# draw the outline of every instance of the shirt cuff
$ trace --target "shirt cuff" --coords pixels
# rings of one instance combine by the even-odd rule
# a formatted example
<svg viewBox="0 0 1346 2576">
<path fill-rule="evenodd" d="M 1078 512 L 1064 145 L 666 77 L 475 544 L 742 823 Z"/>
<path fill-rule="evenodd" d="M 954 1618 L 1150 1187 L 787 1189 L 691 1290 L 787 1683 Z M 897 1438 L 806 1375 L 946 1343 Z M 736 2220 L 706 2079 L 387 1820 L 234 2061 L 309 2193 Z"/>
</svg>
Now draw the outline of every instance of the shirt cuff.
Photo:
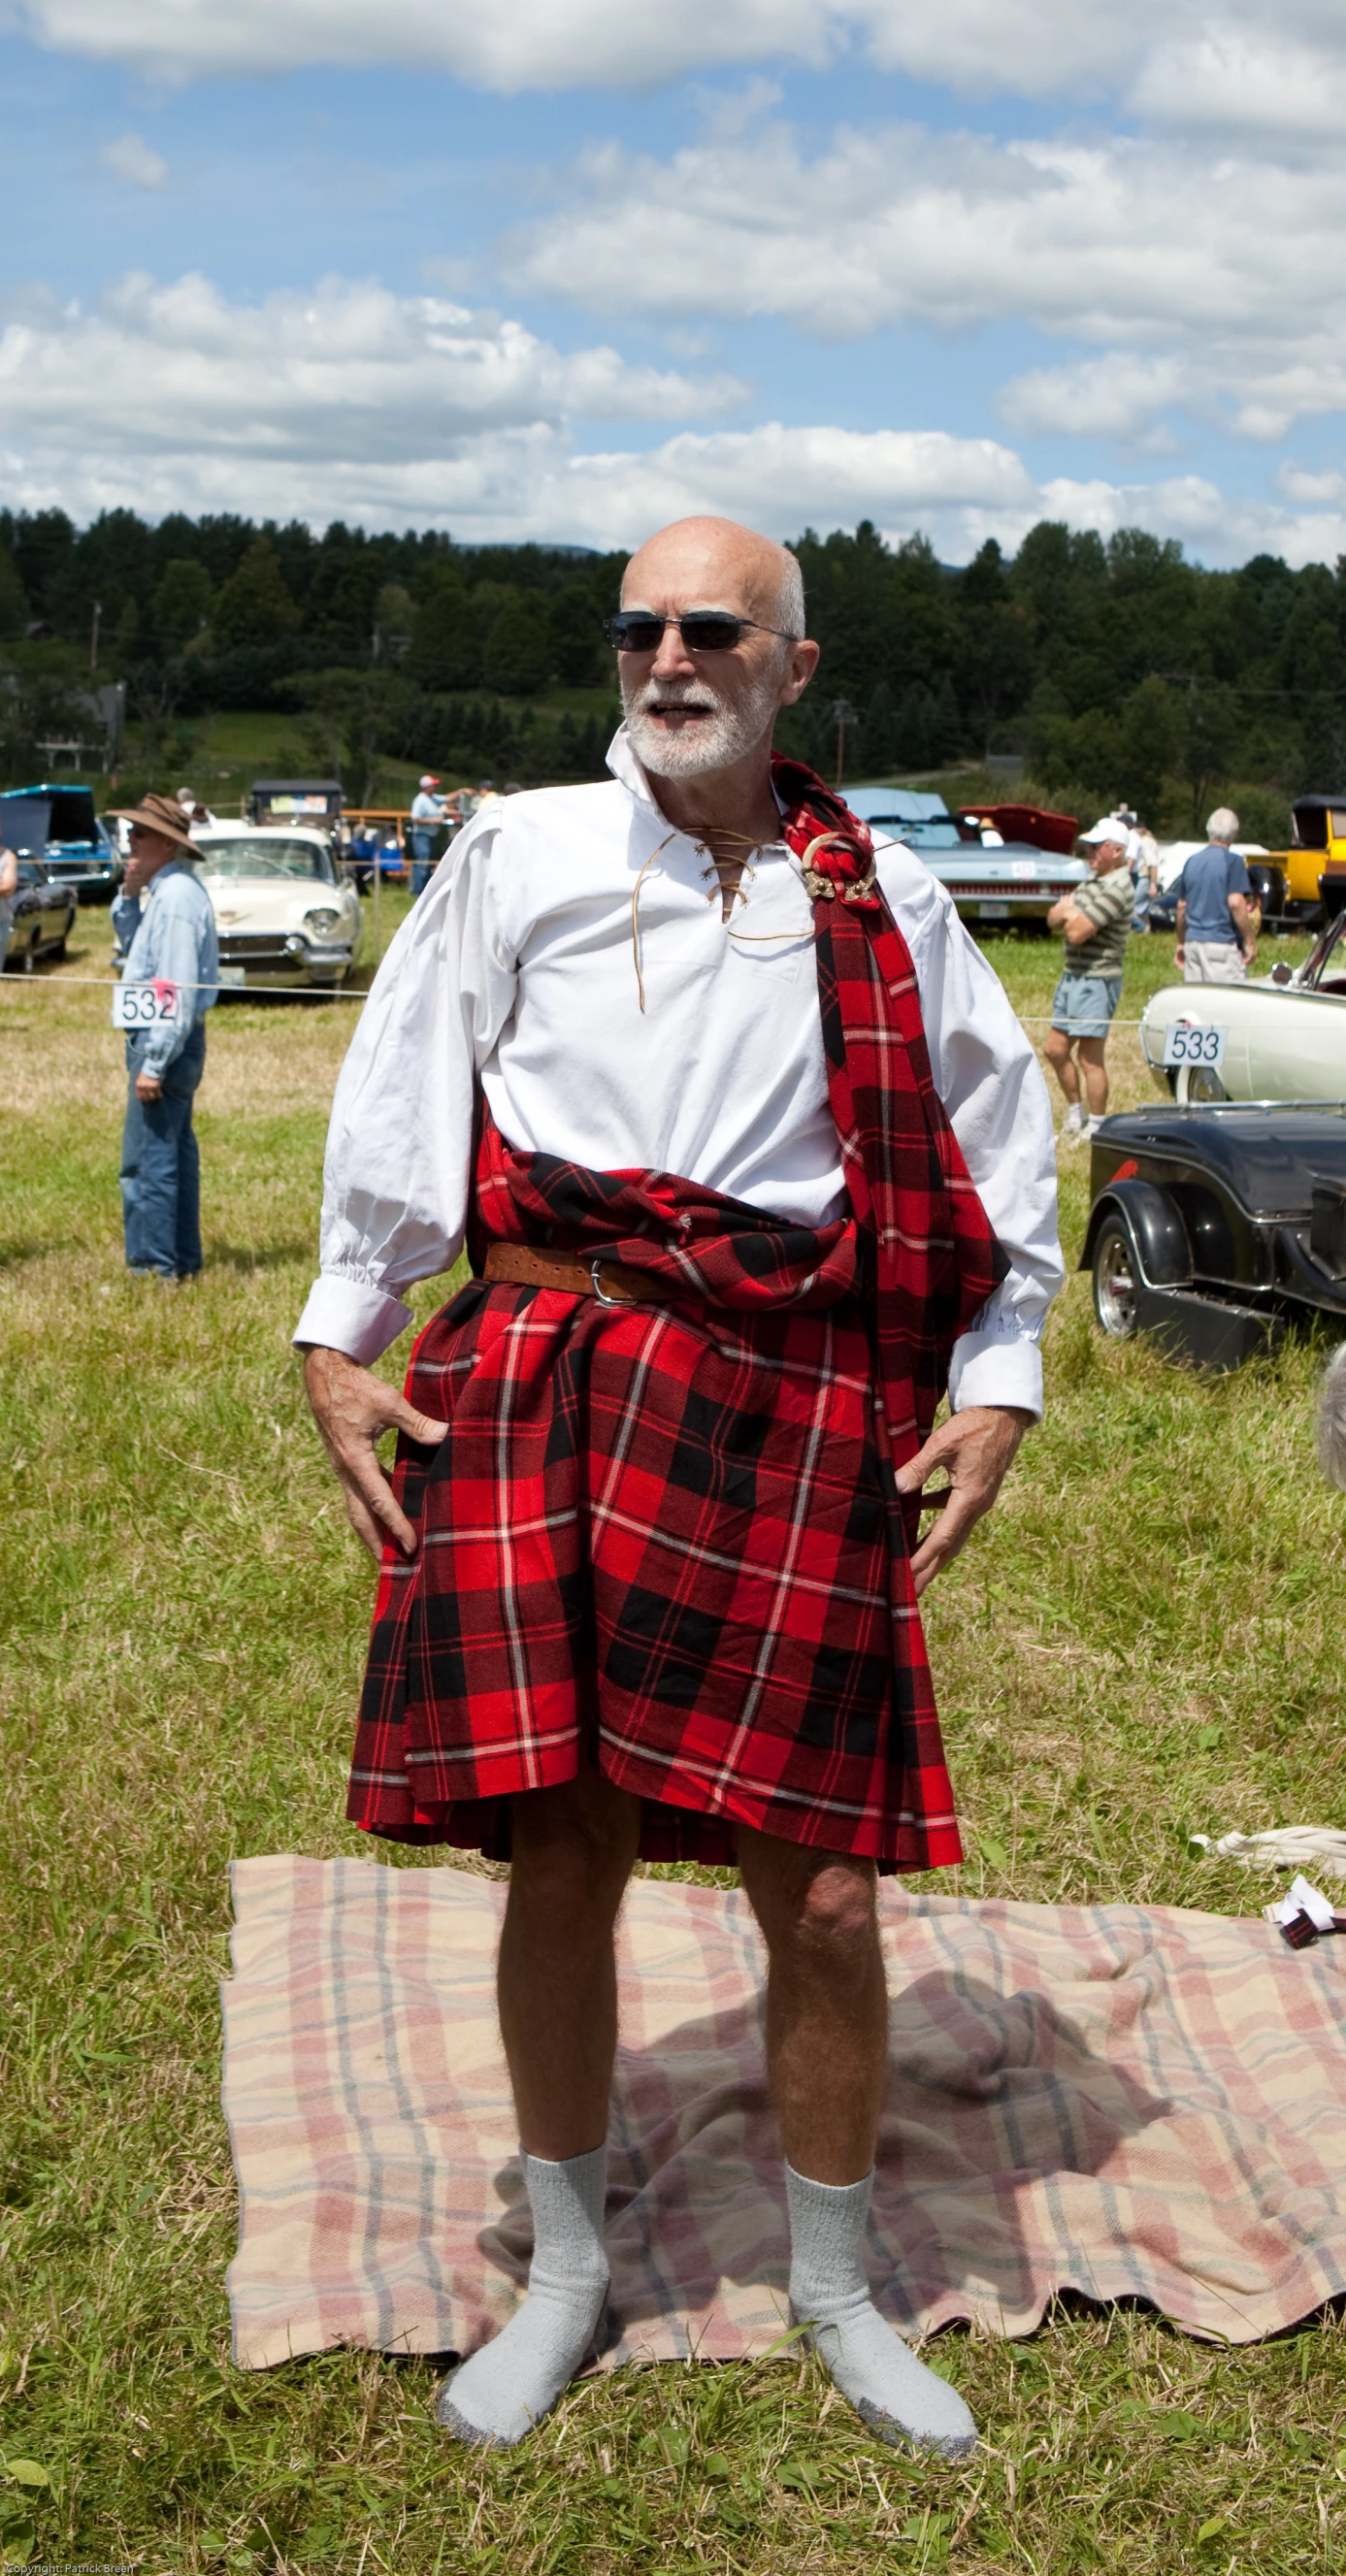
<svg viewBox="0 0 1346 2576">
<path fill-rule="evenodd" d="M 361 1365 L 370 1367 L 413 1320 L 412 1310 L 396 1298 L 366 1283 L 335 1272 L 323 1273 L 315 1283 L 292 1338 L 296 1345 L 316 1345 L 341 1351 Z"/>
<path fill-rule="evenodd" d="M 978 1405 L 1024 1408 L 1040 1418 L 1044 1407 L 1042 1354 L 1037 1342 L 1026 1337 L 1012 1337 L 971 1330 L 954 1343 L 949 1372 L 949 1404 L 952 1413 Z"/>
</svg>

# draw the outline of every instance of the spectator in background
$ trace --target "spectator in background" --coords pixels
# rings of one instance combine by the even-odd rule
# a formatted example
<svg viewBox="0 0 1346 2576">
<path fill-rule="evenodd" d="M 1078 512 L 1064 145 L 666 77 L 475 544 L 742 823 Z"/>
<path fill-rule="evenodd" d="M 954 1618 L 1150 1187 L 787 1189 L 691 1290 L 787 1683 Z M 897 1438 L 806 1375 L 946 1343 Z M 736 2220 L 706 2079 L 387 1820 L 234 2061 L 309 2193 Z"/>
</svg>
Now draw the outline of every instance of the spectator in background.
<svg viewBox="0 0 1346 2576">
<path fill-rule="evenodd" d="M 1128 824 L 1127 862 L 1133 885 L 1133 929 L 1143 931 L 1149 928 L 1149 906 L 1158 894 L 1158 846 L 1155 837 L 1130 808 L 1119 808 L 1117 817 Z"/>
<path fill-rule="evenodd" d="M 412 856 L 411 887 L 413 902 L 421 895 L 433 872 L 435 863 L 435 844 L 444 811 L 444 800 L 433 792 L 439 785 L 438 777 L 426 773 L 421 777 L 417 794 L 410 807 Z"/>
<path fill-rule="evenodd" d="M 0 843 L 0 973 L 4 968 L 13 927 L 14 901 L 18 886 L 18 865 L 16 853 Z"/>
<path fill-rule="evenodd" d="M 1176 962 L 1183 970 L 1185 982 L 1230 984 L 1246 980 L 1247 968 L 1256 956 L 1256 934 L 1252 916 L 1252 889 L 1245 862 L 1230 846 L 1239 830 L 1239 818 L 1230 808 L 1216 808 L 1206 821 L 1207 844 L 1187 858 L 1178 885 Z"/>
<path fill-rule="evenodd" d="M 379 841 L 376 827 L 365 818 L 360 818 L 350 833 L 349 852 L 354 880 L 359 890 L 367 890 L 372 883 L 379 850 Z"/>
<path fill-rule="evenodd" d="M 127 1265 L 133 1274 L 177 1283 L 197 1276 L 202 1260 L 199 1220 L 199 1155 L 192 1124 L 193 1104 L 205 1061 L 205 1012 L 215 1003 L 219 983 L 218 939 L 211 900 L 184 860 L 193 854 L 183 807 L 165 795 L 147 795 L 136 808 L 121 811 L 130 828 L 130 855 L 124 885 L 112 908 L 114 928 L 126 960 L 122 981 L 139 984 L 166 982 L 176 989 L 175 1017 L 126 1034 L 128 1097 L 122 1149 L 121 1176 Z"/>
<path fill-rule="evenodd" d="M 1092 1135 L 1107 1109 L 1109 1086 L 1105 1057 L 1107 1032 L 1120 1000 L 1125 953 L 1133 909 L 1133 885 L 1127 862 L 1128 825 L 1116 814 L 1102 818 L 1082 839 L 1093 877 L 1053 905 L 1047 916 L 1048 927 L 1064 932 L 1067 953 L 1052 1005 L 1052 1024 L 1044 1051 L 1068 1103 L 1063 1135 L 1072 1144 Z M 1081 1073 L 1088 1114 L 1081 1099 Z M 1078 1046 L 1078 1066 L 1071 1052 Z"/>
</svg>

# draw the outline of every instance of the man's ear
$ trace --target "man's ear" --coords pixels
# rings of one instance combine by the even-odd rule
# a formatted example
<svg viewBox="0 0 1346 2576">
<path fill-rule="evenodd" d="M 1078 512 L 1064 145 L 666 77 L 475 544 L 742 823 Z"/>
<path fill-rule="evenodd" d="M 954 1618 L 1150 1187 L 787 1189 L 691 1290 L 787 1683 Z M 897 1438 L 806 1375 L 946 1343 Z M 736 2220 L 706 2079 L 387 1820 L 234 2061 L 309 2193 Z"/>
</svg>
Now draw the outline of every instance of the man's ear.
<svg viewBox="0 0 1346 2576">
<path fill-rule="evenodd" d="M 779 703 L 784 706 L 793 705 L 801 697 L 817 670 L 821 649 L 819 645 L 810 639 L 805 639 L 792 646 L 788 673 L 782 687 Z"/>
</svg>

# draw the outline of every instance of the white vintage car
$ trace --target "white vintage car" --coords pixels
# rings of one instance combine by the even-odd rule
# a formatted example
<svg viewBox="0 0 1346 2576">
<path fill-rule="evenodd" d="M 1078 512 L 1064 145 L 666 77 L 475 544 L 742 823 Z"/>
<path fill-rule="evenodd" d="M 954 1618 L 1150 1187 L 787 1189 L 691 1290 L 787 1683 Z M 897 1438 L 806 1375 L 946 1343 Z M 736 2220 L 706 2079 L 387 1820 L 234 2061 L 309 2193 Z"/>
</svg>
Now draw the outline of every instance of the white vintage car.
<svg viewBox="0 0 1346 2576">
<path fill-rule="evenodd" d="M 1296 970 L 1277 964 L 1270 976 L 1235 985 L 1182 984 L 1163 987 L 1148 1003 L 1140 1025 L 1141 1046 L 1151 1071 L 1182 1105 L 1203 1101 L 1346 1102 L 1346 915 L 1345 911 L 1327 925 L 1306 962 Z M 1164 1061 L 1192 1041 L 1167 1042 L 1171 1030 L 1211 1031 L 1208 1047 L 1195 1046 L 1195 1060 L 1177 1064 Z"/>
<path fill-rule="evenodd" d="M 358 895 L 353 885 L 339 880 L 327 832 L 316 828 L 259 826 L 236 823 L 202 827 L 195 836 L 196 872 L 211 898 L 219 936 L 222 989 L 301 986 L 317 990 L 341 986 L 359 956 L 363 928 Z"/>
</svg>

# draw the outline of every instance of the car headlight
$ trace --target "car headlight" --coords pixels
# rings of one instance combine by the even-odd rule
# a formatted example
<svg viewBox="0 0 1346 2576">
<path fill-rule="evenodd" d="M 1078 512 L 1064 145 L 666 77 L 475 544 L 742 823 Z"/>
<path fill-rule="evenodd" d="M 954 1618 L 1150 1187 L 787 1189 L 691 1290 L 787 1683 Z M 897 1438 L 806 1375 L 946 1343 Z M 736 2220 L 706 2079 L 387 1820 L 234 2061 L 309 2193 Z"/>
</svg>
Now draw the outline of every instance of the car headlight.
<svg viewBox="0 0 1346 2576">
<path fill-rule="evenodd" d="M 342 915 L 336 910 L 329 908 L 318 908 L 304 914 L 305 927 L 316 939 L 329 940 L 340 927 Z"/>
</svg>

